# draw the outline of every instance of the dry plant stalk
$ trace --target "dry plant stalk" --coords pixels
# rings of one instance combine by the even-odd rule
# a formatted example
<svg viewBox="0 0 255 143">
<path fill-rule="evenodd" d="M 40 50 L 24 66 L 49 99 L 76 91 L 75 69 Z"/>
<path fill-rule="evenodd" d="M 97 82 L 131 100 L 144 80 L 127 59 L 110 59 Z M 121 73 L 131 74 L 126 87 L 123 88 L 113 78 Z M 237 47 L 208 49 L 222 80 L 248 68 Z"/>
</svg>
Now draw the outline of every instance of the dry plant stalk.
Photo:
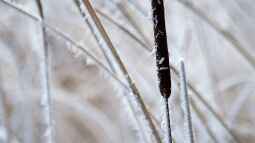
<svg viewBox="0 0 255 143">
<path fill-rule="evenodd" d="M 48 42 L 46 38 L 46 31 L 45 27 L 42 27 L 42 28 L 43 48 L 42 53 L 38 53 L 41 55 L 40 67 L 41 71 L 41 77 L 42 91 L 42 95 L 40 100 L 40 104 L 42 115 L 42 133 L 40 137 L 41 143 L 54 143 L 53 138 L 52 115 L 51 117 L 51 98 L 50 94 L 49 77 L 49 66 L 48 59 L 49 61 L 48 52 Z M 41 0 L 36 0 L 39 11 L 39 14 L 42 19 L 44 19 L 44 18 L 43 6 Z"/>
<path fill-rule="evenodd" d="M 103 42 L 103 41 L 100 34 L 95 26 L 93 26 L 93 22 L 91 22 L 86 13 L 85 8 L 82 4 L 82 0 L 75 0 L 75 2 L 78 8 L 80 13 L 81 13 L 83 19 L 88 26 L 92 34 L 96 40 L 101 50 L 104 55 L 111 70 L 114 74 L 117 74 L 118 68 L 113 62 L 115 60 L 110 60 L 112 59 L 110 55 L 107 52 L 107 45 L 101 42 Z M 140 123 L 139 119 L 136 115 L 136 107 L 132 104 L 132 100 L 128 99 L 126 95 L 128 94 L 126 90 L 123 90 L 123 95 L 128 102 L 128 106 L 130 109 L 138 126 L 138 129 L 143 130 L 142 124 Z M 142 137 L 144 141 L 145 139 L 145 142 L 149 143 L 149 142 L 146 137 L 146 133 L 144 132 L 139 132 L 141 139 Z M 103 13 L 100 14 L 109 19 L 110 20 L 108 16 Z M 132 34 L 131 32 L 130 34 Z"/>
<path fill-rule="evenodd" d="M 154 29 L 154 34 L 156 53 L 156 58 L 157 72 L 159 83 L 159 87 L 161 94 L 165 100 L 165 104 L 166 114 L 165 113 L 166 118 L 167 128 L 166 126 L 167 135 L 166 135 L 168 143 L 172 143 L 171 127 L 170 122 L 170 115 L 168 101 L 169 96 L 170 98 L 171 92 L 171 78 L 170 74 L 169 57 L 167 42 L 167 38 L 165 22 L 164 5 L 163 0 L 152 0 L 152 10 Z"/>
<path fill-rule="evenodd" d="M 132 94 L 135 98 L 136 103 L 142 112 L 145 119 L 144 121 L 147 122 L 148 126 L 152 133 L 152 135 L 154 139 L 157 143 L 161 143 L 161 140 L 159 134 L 156 129 L 155 125 L 154 125 L 151 117 L 142 98 L 138 89 L 134 82 L 131 78 L 119 55 L 113 45 L 112 42 L 104 28 L 101 22 L 96 13 L 89 0 L 83 0 L 83 3 L 91 17 L 97 29 L 101 35 L 102 38 L 106 44 L 108 48 L 108 49 L 111 53 L 112 58 L 113 58 L 121 73 L 125 78 L 126 76 L 126 81 L 133 94 Z"/>
<path fill-rule="evenodd" d="M 192 121 L 190 109 L 190 105 L 189 101 L 187 85 L 186 80 L 187 82 L 186 78 L 186 74 L 184 62 L 182 59 L 180 62 L 180 90 L 183 101 L 184 110 L 184 114 L 185 118 L 184 116 L 185 121 L 184 124 L 185 130 L 187 130 L 187 142 L 190 143 L 194 143 L 194 138 L 192 125 Z"/>
<path fill-rule="evenodd" d="M 103 43 L 102 42 L 100 33 L 97 32 L 97 29 L 94 28 L 93 23 L 90 22 L 82 4 L 82 0 L 74 0 L 78 8 L 80 13 L 81 13 L 83 19 L 89 28 L 97 43 L 102 51 L 103 54 L 111 70 L 115 73 L 116 73 L 116 70 L 113 63 L 111 59 L 112 58 L 108 56 L 107 52 L 107 48 L 105 44 Z"/>
</svg>

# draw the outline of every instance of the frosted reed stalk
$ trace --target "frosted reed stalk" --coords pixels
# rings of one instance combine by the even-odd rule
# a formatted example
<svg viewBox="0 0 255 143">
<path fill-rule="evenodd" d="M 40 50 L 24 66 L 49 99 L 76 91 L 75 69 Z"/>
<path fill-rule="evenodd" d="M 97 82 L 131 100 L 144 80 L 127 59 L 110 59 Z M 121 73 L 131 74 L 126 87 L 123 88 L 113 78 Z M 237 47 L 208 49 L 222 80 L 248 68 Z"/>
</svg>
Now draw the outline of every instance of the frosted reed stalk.
<svg viewBox="0 0 255 143">
<path fill-rule="evenodd" d="M 152 0 L 152 16 L 154 27 L 154 36 L 156 52 L 156 57 L 157 73 L 159 85 L 159 89 L 161 94 L 165 101 L 165 118 L 167 126 L 166 127 L 166 132 L 165 136 L 167 143 L 172 143 L 171 127 L 170 122 L 170 115 L 168 101 L 169 96 L 170 98 L 171 92 L 171 78 L 170 71 L 169 56 L 167 42 L 167 36 L 165 22 L 164 5 L 163 0 Z"/>
<path fill-rule="evenodd" d="M 185 120 L 184 124 L 185 130 L 187 133 L 187 143 L 194 143 L 194 138 L 192 126 L 192 122 L 190 109 L 190 105 L 189 101 L 187 85 L 186 74 L 184 62 L 182 59 L 180 62 L 180 89 L 183 102 L 184 110 L 184 120 Z"/>
<path fill-rule="evenodd" d="M 50 95 L 49 76 L 49 66 L 48 59 L 49 61 L 48 52 L 48 42 L 46 38 L 46 28 L 44 27 L 42 27 L 42 32 L 43 46 L 43 50 L 41 50 L 40 57 L 40 69 L 41 77 L 42 95 L 40 100 L 40 104 L 42 115 L 42 134 L 40 137 L 41 143 L 54 143 L 53 138 L 52 120 L 51 113 L 51 99 Z M 41 0 L 38 0 L 37 3 L 38 8 L 41 19 L 44 19 L 43 4 L 42 6 Z"/>
</svg>

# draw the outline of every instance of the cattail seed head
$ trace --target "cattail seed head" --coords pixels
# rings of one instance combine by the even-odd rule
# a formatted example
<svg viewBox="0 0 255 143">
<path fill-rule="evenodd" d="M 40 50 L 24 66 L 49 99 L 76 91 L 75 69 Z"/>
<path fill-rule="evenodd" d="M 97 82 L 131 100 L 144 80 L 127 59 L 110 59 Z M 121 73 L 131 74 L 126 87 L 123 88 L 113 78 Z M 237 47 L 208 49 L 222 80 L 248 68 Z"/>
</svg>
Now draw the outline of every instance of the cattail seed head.
<svg viewBox="0 0 255 143">
<path fill-rule="evenodd" d="M 171 92 L 171 78 L 170 74 L 169 57 L 168 49 L 167 44 L 167 39 L 165 23 L 164 4 L 163 0 L 152 0 L 152 12 L 153 16 L 154 32 L 155 43 L 156 53 L 156 62 L 159 81 L 159 88 L 162 95 L 163 96 L 167 98 L 170 96 Z"/>
</svg>

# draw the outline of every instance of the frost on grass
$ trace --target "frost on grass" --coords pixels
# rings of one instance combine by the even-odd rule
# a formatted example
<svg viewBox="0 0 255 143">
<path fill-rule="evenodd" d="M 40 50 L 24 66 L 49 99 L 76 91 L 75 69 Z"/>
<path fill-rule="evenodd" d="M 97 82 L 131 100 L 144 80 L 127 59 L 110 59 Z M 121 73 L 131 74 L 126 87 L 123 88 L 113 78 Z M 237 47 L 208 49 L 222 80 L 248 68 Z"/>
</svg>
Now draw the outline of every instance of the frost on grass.
<svg viewBox="0 0 255 143">
<path fill-rule="evenodd" d="M 186 142 L 190 143 L 194 143 L 194 136 L 192 122 L 190 107 L 190 101 L 188 93 L 187 82 L 186 76 L 185 65 L 183 60 L 181 60 L 180 63 L 180 90 L 182 102 L 182 106 L 184 111 L 184 119 L 185 137 Z"/>
<path fill-rule="evenodd" d="M 80 79 L 79 86 L 81 90 L 67 94 L 64 89 L 56 85 L 57 81 L 53 80 L 53 91 L 62 96 L 55 99 L 59 102 L 53 104 L 58 106 L 57 113 L 62 115 L 58 117 L 58 142 L 66 143 L 83 141 L 90 142 L 101 142 L 105 140 L 112 143 L 125 141 L 129 143 L 142 142 L 149 142 L 142 131 L 152 133 L 144 128 L 139 127 L 130 112 L 129 105 L 118 106 L 114 100 L 107 103 L 103 100 L 116 95 L 127 102 L 123 95 L 122 89 L 128 85 L 122 82 L 128 77 L 124 75 L 117 78 L 121 80 L 112 85 L 108 83 L 115 82 L 116 75 L 102 69 L 110 69 L 108 65 L 97 64 L 96 60 L 105 62 L 105 57 L 96 55 L 92 58 L 76 49 L 77 45 L 85 49 L 96 49 L 96 40 L 90 41 L 93 37 L 92 33 L 81 34 L 87 30 L 82 22 L 76 23 L 73 16 L 74 11 L 68 11 L 72 1 L 62 0 L 61 2 L 53 1 L 47 1 L 50 16 L 45 23 L 52 26 L 61 27 L 60 31 L 69 37 L 63 38 L 54 33 L 50 28 L 46 30 L 53 32 L 53 44 L 60 37 L 63 44 L 69 38 L 74 41 L 75 37 L 82 37 L 84 43 L 70 42 L 75 47 L 52 44 L 51 48 L 57 51 L 52 60 L 70 60 L 69 57 L 61 56 L 61 52 L 68 49 L 78 63 L 82 59 L 90 60 L 96 64 L 88 65 L 79 64 L 81 70 L 77 70 L 75 64 L 65 63 L 52 66 L 58 76 L 63 71 Z M 246 88 L 254 83 L 254 72 L 247 62 L 223 36 L 206 23 L 204 19 L 198 16 L 186 5 L 181 4 L 180 0 L 173 2 L 166 2 L 168 39 L 171 48 L 172 64 L 177 65 L 181 56 L 186 58 L 187 63 L 189 79 L 194 87 L 217 108 L 220 115 L 226 122 L 231 124 L 231 128 L 243 142 L 254 142 L 254 137 L 252 129 L 254 122 L 254 100 L 252 88 Z M 39 26 L 43 25 L 32 7 L 35 1 L 17 1 L 19 7 L 36 16 L 35 18 L 29 18 L 0 2 L 0 23 L 1 59 L 15 60 L 7 64 L 1 60 L 1 78 L 0 82 L 5 83 L 3 88 L 17 112 L 21 105 L 16 101 L 29 94 L 38 95 L 38 93 L 28 89 L 39 89 L 38 85 L 26 84 L 31 81 L 38 81 L 38 78 L 27 68 L 35 66 L 30 63 L 34 62 L 38 64 L 37 55 L 31 56 L 39 50 L 37 37 L 39 30 L 33 31 L 31 25 L 18 20 L 25 19 Z M 204 0 L 197 0 L 194 6 L 199 7 L 205 15 L 209 16 L 211 20 L 225 24 L 221 26 L 242 41 L 244 47 L 252 53 L 254 44 L 253 37 L 254 2 L 250 1 L 246 3 L 240 0 L 233 3 Z M 136 70 L 131 76 L 137 77 L 135 80 L 143 94 L 149 108 L 156 117 L 160 114 L 159 110 L 158 97 L 155 93 L 154 88 L 148 88 L 148 92 L 144 92 L 144 87 L 156 87 L 155 79 L 151 69 L 155 66 L 152 56 L 144 57 L 148 52 L 133 42 L 126 42 L 128 37 L 107 21 L 102 22 L 109 33 L 118 50 L 125 59 L 129 71 Z M 18 141 L 15 135 L 20 139 L 22 135 L 26 136 L 24 141 L 32 143 L 37 142 L 31 139 L 40 136 L 37 131 L 38 125 L 32 125 L 37 120 L 30 117 L 30 113 L 16 112 L 10 111 L 8 118 L 12 133 L 8 133 L 8 137 L 12 138 L 12 141 Z M 195 100 L 195 104 L 202 110 L 203 123 L 197 118 L 193 119 L 202 125 L 193 124 L 196 132 L 196 138 L 197 142 L 214 141 L 207 137 L 203 139 L 208 133 L 205 129 L 208 124 L 210 128 L 215 128 L 212 133 L 216 136 L 216 141 L 227 143 L 233 142 L 223 127 L 211 115 L 204 113 L 204 106 Z M 144 18 L 144 14 L 150 13 L 149 8 L 151 2 L 143 0 L 139 1 L 132 0 L 132 3 L 126 3 L 131 9 L 132 13 L 139 23 L 139 28 L 149 32 L 145 34 L 152 41 L 151 33 L 152 33 L 151 19 Z M 121 25 L 133 29 L 132 25 L 110 1 L 92 0 L 94 5 L 117 21 L 121 16 Z M 199 27 L 197 23 L 203 24 L 203 31 L 199 32 L 195 30 L 192 34 L 195 40 L 189 44 L 185 44 L 185 29 L 190 28 L 186 23 L 188 18 L 184 15 L 189 15 L 191 19 L 196 18 L 197 22 L 192 29 Z M 183 142 L 182 121 L 179 121 L 178 115 L 184 113 L 180 110 L 174 108 L 175 113 L 171 118 L 180 122 L 174 122 L 174 136 L 178 142 Z M 208 88 L 208 80 L 212 80 L 213 88 L 219 88 L 220 94 L 213 96 L 212 90 Z M 140 121 L 141 126 L 146 122 L 140 112 L 136 111 L 136 116 Z M 101 76 L 94 70 L 87 72 L 92 68 L 100 69 L 110 77 Z M 24 92 L 16 90 L 17 83 L 25 86 Z M 60 12 L 56 7 L 65 9 L 65 18 L 59 16 Z M 31 62 L 15 61 L 26 56 Z M 206 42 L 200 48 L 196 38 Z M 3 53 L 5 48 L 12 52 L 12 56 Z M 230 86 L 226 87 L 226 82 L 234 77 L 235 81 L 231 81 Z M 212 77 L 205 73 L 208 66 Z M 181 106 L 179 102 L 173 102 L 174 107 Z M 79 102 L 69 99 L 74 96 L 78 98 Z M 140 33 L 134 32 L 137 37 L 142 39 Z M 17 70 L 18 74 L 14 72 L 17 68 L 22 69 L 23 73 Z M 111 87 L 112 92 L 106 92 L 107 87 Z M 116 138 L 116 140 L 109 140 L 106 136 Z M 28 100 L 24 98 L 24 104 L 28 105 Z M 208 62 L 200 55 L 207 53 L 205 57 Z M 27 54 L 32 47 L 33 54 Z M 23 33 L 19 34 L 20 29 L 25 29 Z M 22 121 L 23 116 L 30 120 Z M 0 137 L 4 138 L 5 134 L 1 132 Z M 112 110 L 108 112 L 100 112 L 107 109 Z M 108 121 L 100 115 L 109 117 Z M 68 29 L 76 32 L 67 33 Z M 29 55 L 20 56 L 22 52 Z M 99 109 L 91 111 L 90 107 Z M 142 7 L 143 15 L 138 7 Z M 115 118 L 122 114 L 123 118 Z M 127 122 L 136 130 L 132 130 Z M 17 123 L 25 123 L 19 127 Z M 138 59 L 145 62 L 137 63 Z M 118 126 L 113 130 L 106 130 Z M 27 42 L 21 45 L 20 41 Z M 36 35 L 25 34 L 29 32 Z M 35 113 L 38 109 L 30 111 Z M 35 136 L 30 136 L 31 131 Z M 86 102 L 92 102 L 88 106 Z M 105 4 L 99 6 L 100 2 Z M 76 6 L 76 17 L 78 15 Z M 130 91 L 124 94 L 129 95 Z M 100 39 L 98 43 L 103 43 Z M 73 23 L 68 25 L 69 21 Z M 119 109 L 118 111 L 111 109 Z"/>
</svg>

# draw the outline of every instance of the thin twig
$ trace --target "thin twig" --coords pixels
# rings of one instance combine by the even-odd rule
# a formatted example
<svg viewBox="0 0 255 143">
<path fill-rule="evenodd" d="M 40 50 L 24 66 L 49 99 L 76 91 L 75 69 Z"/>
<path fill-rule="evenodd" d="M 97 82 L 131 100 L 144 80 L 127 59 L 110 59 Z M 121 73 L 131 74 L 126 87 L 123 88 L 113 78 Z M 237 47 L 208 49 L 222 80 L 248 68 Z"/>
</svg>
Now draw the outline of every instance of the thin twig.
<svg viewBox="0 0 255 143">
<path fill-rule="evenodd" d="M 51 99 L 50 94 L 49 75 L 49 66 L 48 59 L 49 61 L 48 52 L 48 42 L 46 36 L 46 31 L 45 27 L 42 27 L 42 34 L 43 44 L 43 48 L 41 56 L 42 60 L 40 64 L 41 71 L 42 91 L 43 92 L 41 97 L 40 104 L 42 112 L 42 129 L 41 142 L 44 143 L 54 143 L 53 138 L 52 120 L 51 111 Z M 44 19 L 43 4 L 42 6 L 41 0 L 37 0 L 37 5 L 39 10 L 39 14 L 42 19 Z"/>
<path fill-rule="evenodd" d="M 189 91 L 190 89 L 199 100 L 212 114 L 219 122 L 222 126 L 229 134 L 232 137 L 235 142 L 240 143 L 241 143 L 238 138 L 235 134 L 225 122 L 222 118 L 213 108 L 209 103 L 200 93 L 190 82 L 187 82 L 187 87 L 188 85 Z M 179 77 L 179 73 L 176 68 L 175 69 L 172 65 L 172 68 L 171 68 L 174 74 Z"/>
<path fill-rule="evenodd" d="M 185 67 L 184 62 L 182 59 L 180 62 L 180 88 L 181 94 L 183 101 L 184 107 L 184 111 L 185 127 L 187 131 L 188 139 L 188 143 L 194 143 L 194 135 L 192 125 L 192 120 L 190 110 L 190 106 L 188 94 L 186 75 Z"/>
</svg>

